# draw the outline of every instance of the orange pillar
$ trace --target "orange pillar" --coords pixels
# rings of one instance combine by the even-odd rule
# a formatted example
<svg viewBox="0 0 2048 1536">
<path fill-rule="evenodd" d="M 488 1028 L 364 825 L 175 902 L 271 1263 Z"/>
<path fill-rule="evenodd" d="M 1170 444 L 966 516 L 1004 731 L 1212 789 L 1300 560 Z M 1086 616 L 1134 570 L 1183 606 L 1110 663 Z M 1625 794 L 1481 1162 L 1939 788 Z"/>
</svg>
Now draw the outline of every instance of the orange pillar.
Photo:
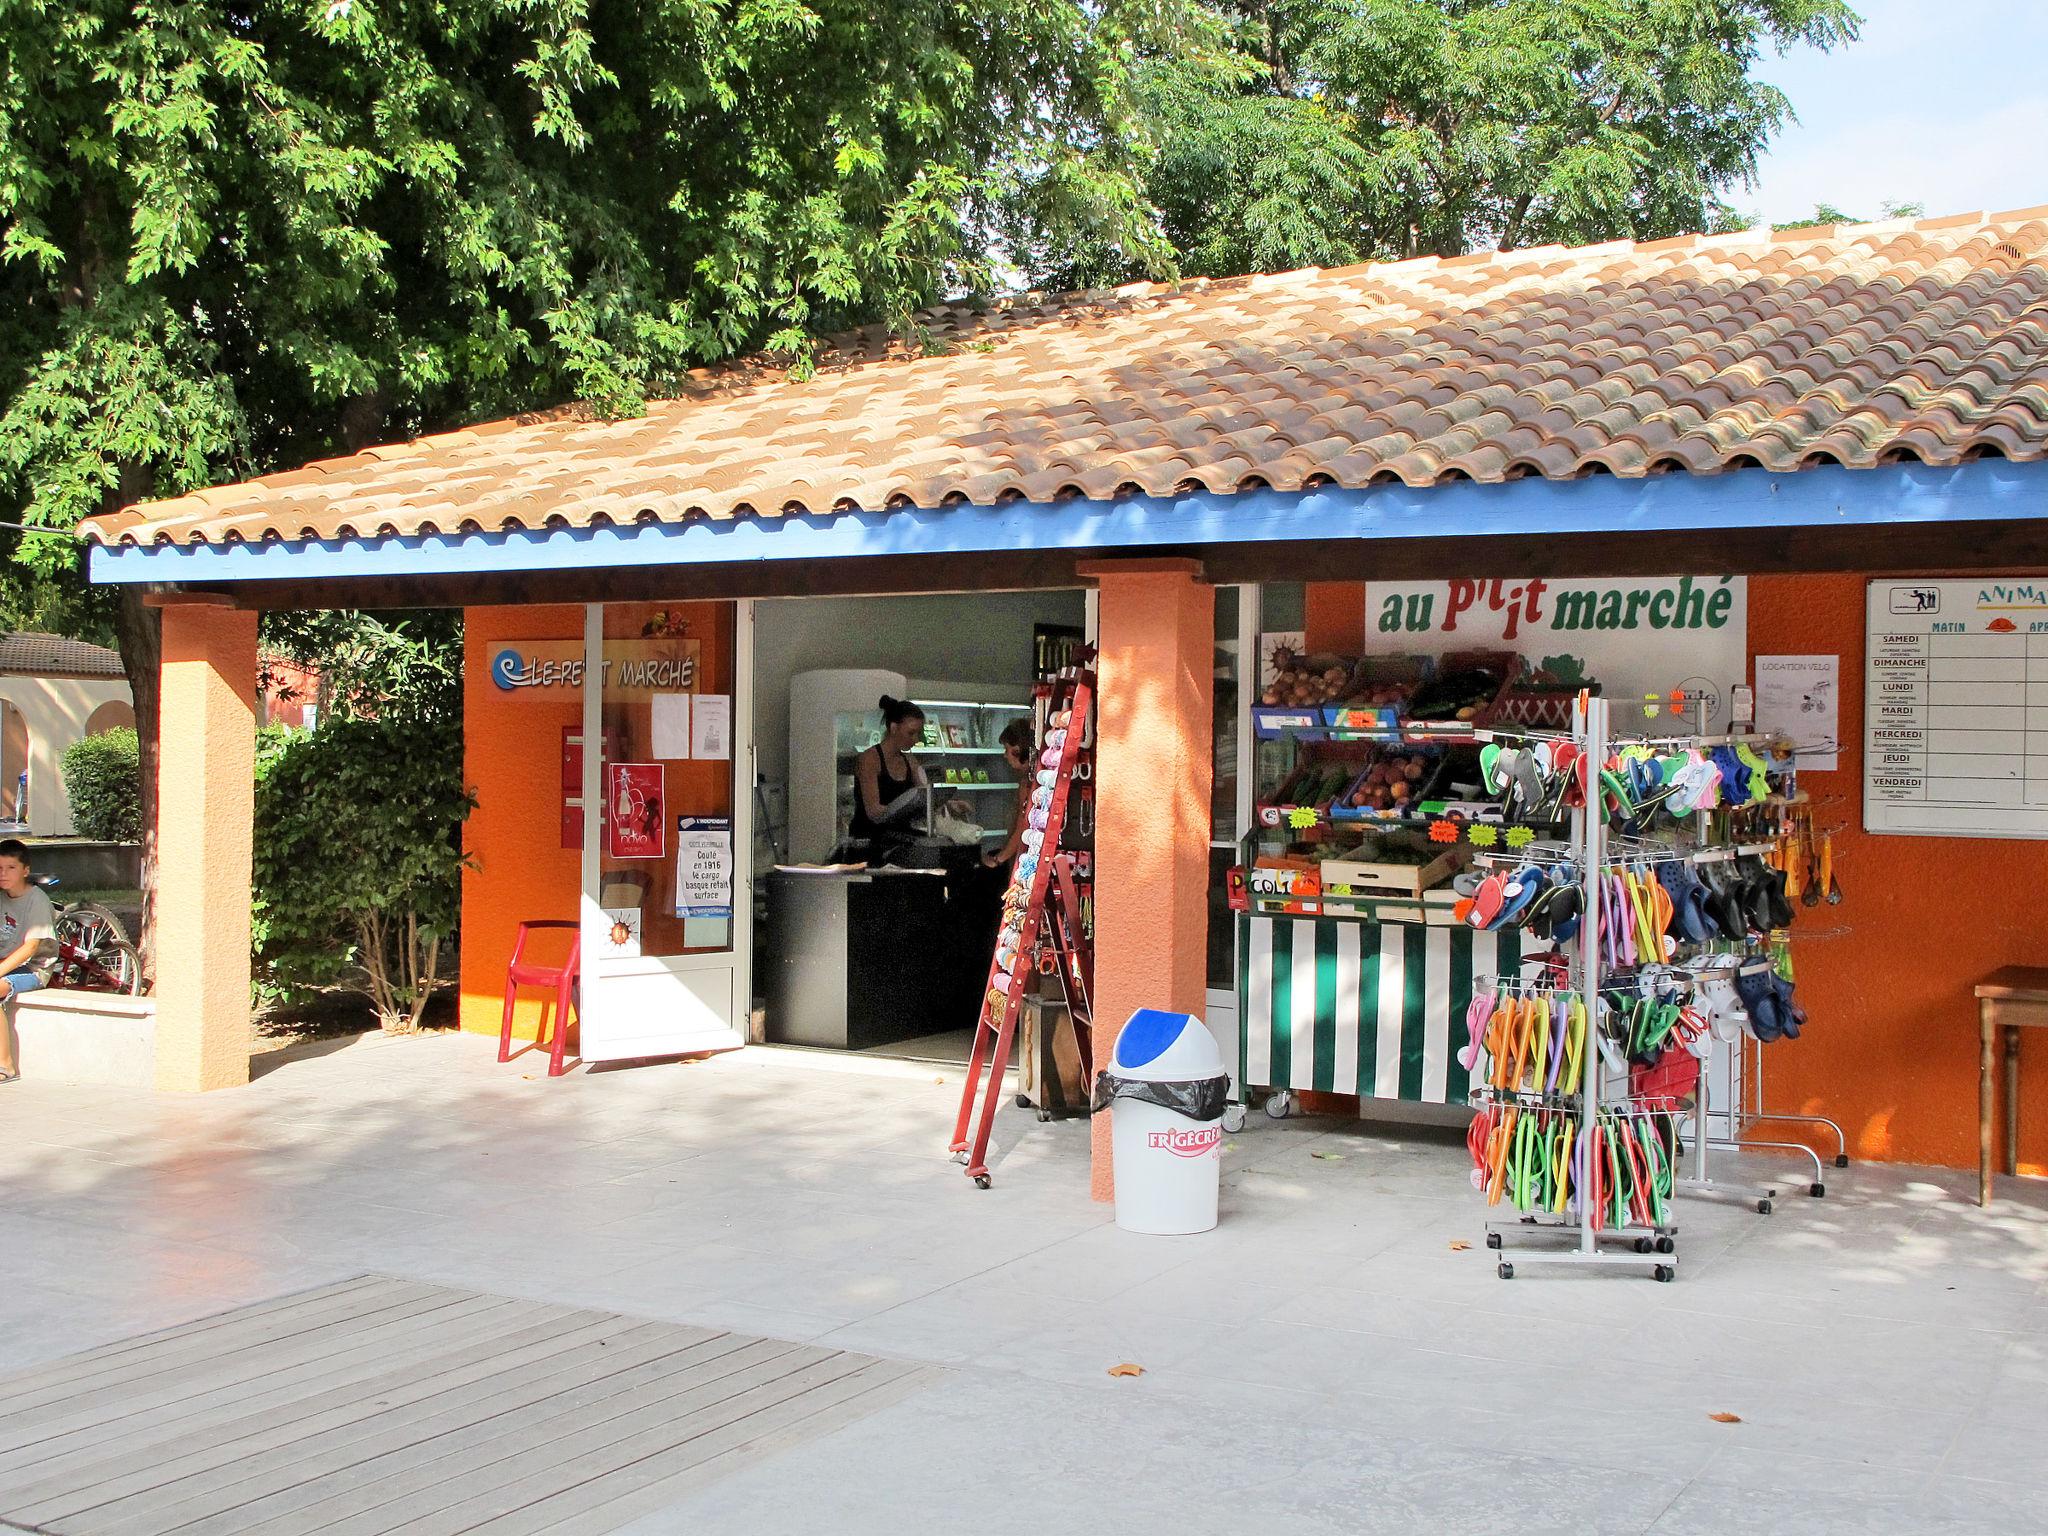
<svg viewBox="0 0 2048 1536">
<path fill-rule="evenodd" d="M 1208 906 L 1207 891 L 1213 761 L 1214 593 L 1192 560 L 1133 560 L 1086 567 L 1082 574 L 1099 577 L 1098 633 L 1101 700 L 1097 718 L 1094 1007 L 1097 1063 L 1106 1060 L 1117 1032 L 1133 1010 L 1150 1006 L 1201 1015 L 1205 1005 Z M 1108 1115 L 1093 1120 L 1091 1189 L 1096 1199 L 1112 1195 Z"/>
<path fill-rule="evenodd" d="M 251 1039 L 251 902 L 257 614 L 216 606 L 174 605 L 163 609 L 159 757 L 155 1078 L 159 1091 L 204 1091 L 248 1082 Z"/>
</svg>

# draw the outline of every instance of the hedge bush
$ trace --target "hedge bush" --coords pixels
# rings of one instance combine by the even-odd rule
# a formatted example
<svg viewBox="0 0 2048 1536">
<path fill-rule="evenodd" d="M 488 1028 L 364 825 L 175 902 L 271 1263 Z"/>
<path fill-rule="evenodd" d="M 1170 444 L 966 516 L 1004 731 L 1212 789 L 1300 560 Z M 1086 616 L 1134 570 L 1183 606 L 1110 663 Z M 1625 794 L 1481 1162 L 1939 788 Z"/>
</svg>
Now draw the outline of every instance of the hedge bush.
<svg viewBox="0 0 2048 1536">
<path fill-rule="evenodd" d="M 73 742 L 61 755 L 60 768 L 70 802 L 74 828 L 82 838 L 133 843 L 141 838 L 141 790 L 138 734 L 133 727 L 114 728 Z"/>
<path fill-rule="evenodd" d="M 311 730 L 267 730 L 259 734 L 255 785 L 254 936 L 264 981 L 282 988 L 337 982 L 367 995 L 387 1032 L 417 1030 L 429 999 L 444 982 L 440 965 L 458 920 L 462 825 L 476 801 L 463 784 L 460 726 L 335 716 Z"/>
</svg>

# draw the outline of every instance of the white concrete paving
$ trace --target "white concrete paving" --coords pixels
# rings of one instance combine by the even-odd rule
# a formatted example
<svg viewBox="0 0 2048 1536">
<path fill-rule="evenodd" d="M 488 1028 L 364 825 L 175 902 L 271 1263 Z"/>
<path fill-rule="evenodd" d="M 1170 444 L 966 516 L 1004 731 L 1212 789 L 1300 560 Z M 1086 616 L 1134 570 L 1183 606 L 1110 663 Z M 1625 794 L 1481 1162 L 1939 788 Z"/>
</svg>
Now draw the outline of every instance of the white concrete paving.
<svg viewBox="0 0 2048 1536">
<path fill-rule="evenodd" d="M 361 1039 L 278 1064 L 246 1089 L 194 1099 L 24 1081 L 0 1093 L 0 1371 L 347 1275 L 372 1272 L 946 1364 L 944 1384 L 721 1482 L 631 1528 L 653 1532 L 1037 1532 L 1112 1511 L 1121 1536 L 1158 1531 L 1982 1531 L 2048 1528 L 2048 1464 L 2029 1430 L 2048 1384 L 2048 1186 L 2013 1181 L 1980 1213 L 1968 1174 L 1875 1166 L 1831 1171 L 1825 1201 L 1788 1195 L 1773 1214 L 1687 1200 L 1677 1283 L 1529 1269 L 1505 1285 L 1495 1277 L 1460 1144 L 1437 1133 L 1370 1133 L 1336 1121 L 1254 1119 L 1227 1151 L 1223 1227 L 1198 1239 L 1135 1238 L 1086 1197 L 1086 1127 L 1002 1114 L 994 1190 L 977 1192 L 942 1155 L 958 1091 L 957 1073 L 767 1053 L 549 1079 L 529 1058 L 501 1068 L 479 1038 Z M 1145 1365 L 1141 1379 L 1107 1377 L 1122 1359 Z M 1793 1169 L 1758 1157 L 1752 1175 Z"/>
</svg>

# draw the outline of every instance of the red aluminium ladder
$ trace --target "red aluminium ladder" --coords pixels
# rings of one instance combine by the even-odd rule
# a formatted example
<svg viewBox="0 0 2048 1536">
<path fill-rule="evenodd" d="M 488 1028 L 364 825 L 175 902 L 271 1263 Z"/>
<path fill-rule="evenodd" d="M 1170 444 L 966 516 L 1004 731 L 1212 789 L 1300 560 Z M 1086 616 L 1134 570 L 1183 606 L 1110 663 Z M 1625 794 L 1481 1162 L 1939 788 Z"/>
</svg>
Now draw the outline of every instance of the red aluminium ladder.
<svg viewBox="0 0 2048 1536">
<path fill-rule="evenodd" d="M 1094 685 L 1093 666 L 1083 664 L 1061 678 L 1054 691 L 1041 767 L 1052 767 L 1054 781 L 1048 786 L 1033 782 L 1030 805 L 1045 816 L 1038 845 L 1019 854 L 1003 904 L 1003 920 L 979 1010 L 972 1053 L 950 1149 L 979 1188 L 988 1189 L 987 1148 L 1026 987 L 1037 967 L 1041 936 L 1049 940 L 1067 993 L 1085 1068 L 1089 1055 L 1086 980 L 1090 970 L 1081 919 L 1074 856 L 1059 849 L 1077 765 L 1088 761 Z"/>
</svg>

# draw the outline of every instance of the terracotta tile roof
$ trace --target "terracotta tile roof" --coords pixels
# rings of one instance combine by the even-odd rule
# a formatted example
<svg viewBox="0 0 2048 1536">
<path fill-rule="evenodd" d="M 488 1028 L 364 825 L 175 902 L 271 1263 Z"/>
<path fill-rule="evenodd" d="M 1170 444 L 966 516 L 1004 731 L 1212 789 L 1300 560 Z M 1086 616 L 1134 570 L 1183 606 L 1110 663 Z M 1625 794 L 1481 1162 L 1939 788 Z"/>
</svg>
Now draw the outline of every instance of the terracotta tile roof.
<svg viewBox="0 0 2048 1536">
<path fill-rule="evenodd" d="M 86 525 L 94 539 L 149 543 L 382 535 L 862 509 L 1180 491 L 1518 478 L 1843 465 L 2048 455 L 2048 207 L 2001 214 L 1476 255 L 1022 299 L 983 311 L 962 303 L 929 312 L 923 349 L 871 332 L 840 338 L 808 381 L 756 360 L 700 372 L 683 398 L 656 403 L 639 419 L 594 422 L 566 411 L 473 427 L 122 511 Z"/>
<path fill-rule="evenodd" d="M 53 634 L 37 632 L 0 632 L 0 674 L 18 675 L 122 678 L 126 675 L 117 651 Z"/>
</svg>

